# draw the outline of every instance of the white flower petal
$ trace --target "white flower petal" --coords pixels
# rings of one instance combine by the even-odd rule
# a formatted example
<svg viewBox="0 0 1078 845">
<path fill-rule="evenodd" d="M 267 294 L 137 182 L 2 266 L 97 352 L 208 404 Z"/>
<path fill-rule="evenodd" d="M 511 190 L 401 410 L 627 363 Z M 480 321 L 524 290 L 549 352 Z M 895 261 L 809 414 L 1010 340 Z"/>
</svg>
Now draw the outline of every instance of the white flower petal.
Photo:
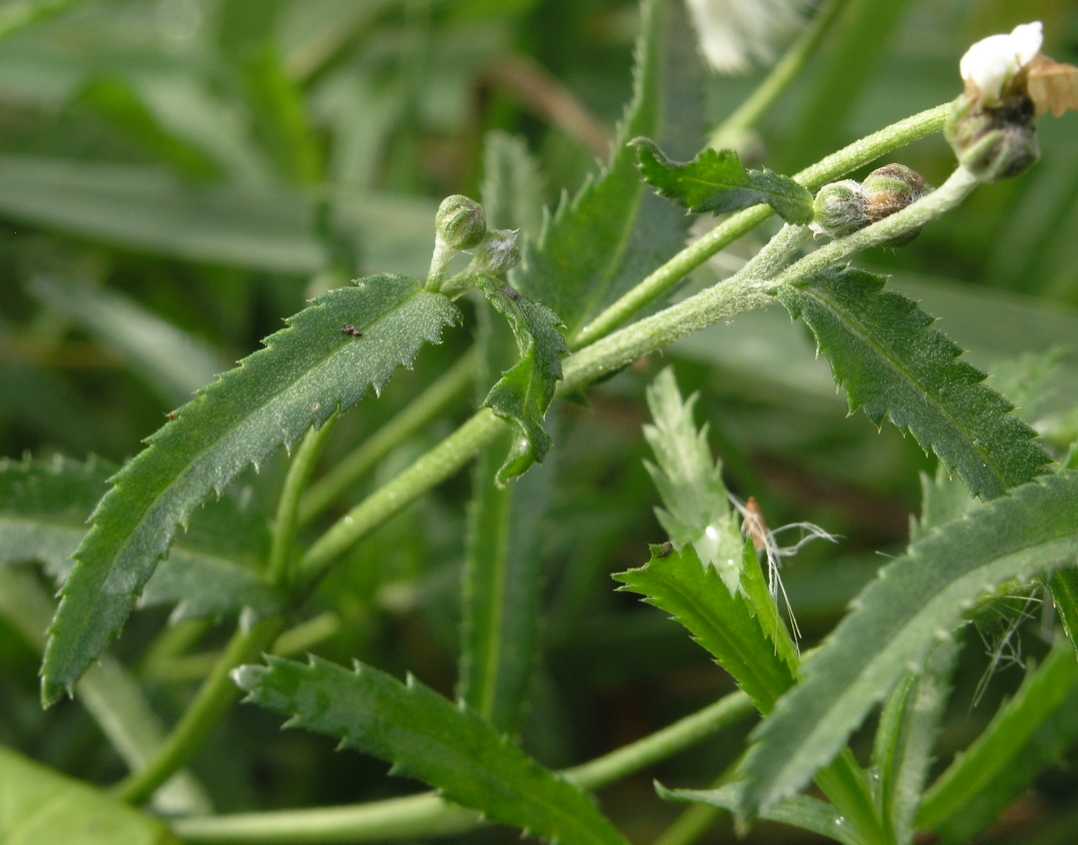
<svg viewBox="0 0 1078 845">
<path fill-rule="evenodd" d="M 960 73 L 964 81 L 976 87 L 983 96 L 990 101 L 998 99 L 1007 83 L 1034 59 L 1043 43 L 1043 24 L 1038 21 L 1017 26 L 1008 34 L 992 35 L 973 44 L 963 56 L 960 62 Z"/>
<path fill-rule="evenodd" d="M 1016 26 L 1012 31 L 1011 37 L 1016 57 L 1020 67 L 1024 67 L 1030 63 L 1040 51 L 1043 43 L 1043 22 L 1036 21 Z"/>
</svg>

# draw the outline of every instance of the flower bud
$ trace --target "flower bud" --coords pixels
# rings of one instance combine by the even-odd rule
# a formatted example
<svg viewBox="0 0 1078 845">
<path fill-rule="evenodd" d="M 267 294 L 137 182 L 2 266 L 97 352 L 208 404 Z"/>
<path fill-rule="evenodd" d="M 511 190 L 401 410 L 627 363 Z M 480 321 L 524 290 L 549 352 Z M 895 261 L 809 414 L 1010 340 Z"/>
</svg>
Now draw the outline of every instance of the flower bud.
<svg viewBox="0 0 1078 845">
<path fill-rule="evenodd" d="M 1019 175 L 1039 158 L 1039 149 L 1034 122 L 1035 111 L 1032 100 L 1024 94 L 1016 94 L 1005 98 L 998 107 L 986 106 L 967 94 L 963 94 L 952 103 L 944 128 L 944 133 L 960 164 L 984 182 L 994 182 Z"/>
<path fill-rule="evenodd" d="M 904 208 L 924 196 L 927 191 L 926 182 L 916 171 L 902 164 L 894 163 L 878 168 L 870 173 L 862 182 L 867 214 L 872 222 L 880 220 Z"/>
<path fill-rule="evenodd" d="M 472 249 L 482 242 L 487 231 L 484 209 L 479 203 L 463 195 L 451 195 L 443 200 L 438 209 L 435 220 L 437 237 L 446 245 L 457 251 Z"/>
<path fill-rule="evenodd" d="M 477 272 L 503 277 L 520 262 L 520 255 L 518 243 L 518 230 L 500 230 L 496 229 L 489 231 L 475 253 L 471 268 Z"/>
<path fill-rule="evenodd" d="M 820 188 L 814 200 L 814 227 L 834 238 L 843 237 L 863 228 L 871 222 L 867 213 L 864 193 L 860 184 L 854 180 L 849 179 L 827 184 Z"/>
</svg>

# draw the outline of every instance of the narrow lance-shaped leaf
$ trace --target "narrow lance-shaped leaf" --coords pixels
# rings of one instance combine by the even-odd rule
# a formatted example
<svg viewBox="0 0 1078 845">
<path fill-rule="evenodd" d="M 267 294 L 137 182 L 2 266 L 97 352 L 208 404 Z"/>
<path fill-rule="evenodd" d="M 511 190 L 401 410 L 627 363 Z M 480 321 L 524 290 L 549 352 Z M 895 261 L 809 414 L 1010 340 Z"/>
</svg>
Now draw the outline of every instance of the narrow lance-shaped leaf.
<svg viewBox="0 0 1078 845">
<path fill-rule="evenodd" d="M 180 536 L 141 594 L 140 606 L 174 606 L 172 621 L 199 616 L 217 616 L 247 607 L 262 615 L 279 607 L 281 597 L 260 578 L 255 567 L 264 560 L 269 534 L 262 514 L 241 506 L 234 496 L 226 496 L 195 514 L 190 529 Z M 108 488 L 108 479 L 117 472 L 115 466 L 96 457 L 82 463 L 58 456 L 47 460 L 0 461 L 0 564 L 40 560 L 57 583 L 62 583 L 72 569 L 72 555 L 85 535 L 87 519 Z"/>
<path fill-rule="evenodd" d="M 611 157 L 605 168 L 590 178 L 571 199 L 566 194 L 546 220 L 539 238 L 524 243 L 522 265 L 510 275 L 515 287 L 527 296 L 552 308 L 561 318 L 571 339 L 600 311 L 683 247 L 692 221 L 680 210 L 651 193 L 640 179 L 635 166 L 635 154 L 626 142 L 639 135 L 653 136 L 678 155 L 690 155 L 703 143 L 708 127 L 702 96 L 708 75 L 697 49 L 685 49 L 694 39 L 683 4 L 652 0 L 641 2 L 641 35 L 637 44 L 633 94 L 613 142 Z"/>
<path fill-rule="evenodd" d="M 505 732 L 516 731 L 531 686 L 539 641 L 542 547 L 540 531 L 548 504 L 553 466 L 548 460 L 511 486 L 499 487 L 495 479 L 502 457 L 509 449 L 516 432 L 508 432 L 478 456 L 472 476 L 472 497 L 468 515 L 468 543 L 462 595 L 463 603 L 459 694 L 463 702 Z M 483 202 L 490 226 L 501 228 L 523 227 L 527 232 L 536 226 L 541 194 L 537 167 L 521 141 L 500 133 L 492 133 L 485 144 Z M 519 354 L 510 329 L 488 308 L 478 310 L 478 398 L 481 402 L 487 387 Z"/>
<path fill-rule="evenodd" d="M 244 360 L 180 410 L 176 417 L 148 440 L 148 446 L 112 479 L 112 487 L 93 513 L 92 526 L 74 556 L 77 563 L 64 586 L 63 597 L 52 626 L 43 668 L 43 701 L 51 703 L 78 678 L 121 629 L 137 597 L 169 547 L 176 530 L 212 491 L 220 492 L 246 465 L 256 466 L 280 445 L 291 446 L 313 425 L 320 425 L 331 415 L 356 403 L 372 387 L 378 392 L 398 366 L 410 363 L 424 342 L 439 340 L 444 329 L 456 321 L 458 312 L 446 297 L 425 291 L 420 281 L 400 276 L 376 276 L 328 293 L 291 319 L 287 328 L 266 339 L 266 347 Z"/>
<path fill-rule="evenodd" d="M 969 843 L 1002 812 L 1033 780 L 1043 769 L 1059 761 L 1078 741 L 1078 664 L 1069 643 L 1062 641 L 1056 645 L 1043 664 L 1028 675 L 1018 693 L 1001 708 L 973 745 L 958 757 L 926 794 L 917 819 L 919 829 L 940 832 L 943 843 Z"/>
<path fill-rule="evenodd" d="M 557 383 L 562 377 L 562 360 L 568 350 L 562 331 L 561 321 L 553 311 L 540 303 L 532 302 L 500 280 L 488 278 L 482 282 L 483 293 L 494 308 L 505 317 L 516 340 L 520 360 L 502 374 L 486 396 L 484 405 L 515 425 L 519 434 L 513 441 L 506 459 L 497 474 L 497 483 L 502 486 L 527 471 L 534 463 L 542 461 L 552 441 L 544 426 L 547 411 L 553 399 Z"/>
<path fill-rule="evenodd" d="M 861 841 L 849 824 L 832 805 L 820 800 L 806 796 L 794 796 L 780 802 L 760 815 L 762 819 L 795 827 L 846 845 L 861 845 Z M 730 784 L 711 790 L 668 789 L 657 783 L 657 792 L 664 800 L 682 803 L 703 804 L 736 813 L 741 805 L 741 784 Z"/>
<path fill-rule="evenodd" d="M 689 162 L 677 162 L 668 158 L 654 141 L 646 138 L 638 138 L 633 140 L 641 175 L 660 195 L 679 204 L 690 212 L 728 213 L 763 203 L 770 205 L 778 215 L 790 223 L 807 224 L 813 220 L 813 196 L 805 187 L 791 178 L 767 169 L 747 170 L 734 150 L 705 147 Z"/>
<path fill-rule="evenodd" d="M 353 671 L 313 657 L 308 664 L 270 657 L 267 666 L 245 666 L 233 673 L 238 684 L 248 692 L 248 700 L 290 717 L 286 724 L 339 738 L 342 746 L 363 751 L 393 764 L 393 773 L 422 780 L 440 791 L 448 800 L 478 811 L 493 821 L 518 827 L 547 840 L 582 845 L 622 845 L 625 841 L 582 790 L 538 764 L 474 712 L 457 707 L 410 676 L 405 684 L 378 670 L 356 663 Z"/>
<path fill-rule="evenodd" d="M 1073 559 L 1078 550 L 1078 472 L 1069 471 L 1024 485 L 915 542 L 906 554 L 882 568 L 876 580 L 855 600 L 854 608 L 804 670 L 804 681 L 781 699 L 773 714 L 758 728 L 744 768 L 746 774 L 745 811 L 751 814 L 794 793 L 823 765 L 827 763 L 876 702 L 891 689 L 907 668 L 918 668 L 933 644 L 950 638 L 962 615 L 982 596 L 1004 580 L 1031 578 Z"/>
<path fill-rule="evenodd" d="M 909 845 L 915 836 L 914 821 L 931 763 L 933 750 L 951 688 L 951 676 L 959 649 L 957 640 L 950 640 L 934 646 L 920 672 L 910 673 L 898 683 L 888 699 L 880 719 L 873 752 L 873 765 L 877 774 L 878 799 L 882 818 L 894 835 L 898 845 Z"/>
<path fill-rule="evenodd" d="M 923 447 L 931 450 L 960 474 L 975 495 L 989 499 L 1033 478 L 1050 460 L 1037 444 L 1034 431 L 1012 414 L 1012 405 L 984 385 L 984 374 L 957 358 L 962 350 L 931 326 L 933 319 L 907 298 L 883 290 L 884 279 L 857 269 L 827 271 L 795 285 L 782 286 L 777 296 L 795 318 L 803 319 L 815 335 L 819 349 L 829 360 L 836 380 L 847 392 L 851 410 L 862 409 L 878 426 L 887 415 L 900 428 L 908 428 Z"/>
<path fill-rule="evenodd" d="M 161 822 L 88 785 L 64 776 L 0 746 L 0 840 L 9 845 L 29 845 L 61 842 L 67 845 L 114 845 L 121 842 L 125 845 L 179 845 Z"/>
</svg>

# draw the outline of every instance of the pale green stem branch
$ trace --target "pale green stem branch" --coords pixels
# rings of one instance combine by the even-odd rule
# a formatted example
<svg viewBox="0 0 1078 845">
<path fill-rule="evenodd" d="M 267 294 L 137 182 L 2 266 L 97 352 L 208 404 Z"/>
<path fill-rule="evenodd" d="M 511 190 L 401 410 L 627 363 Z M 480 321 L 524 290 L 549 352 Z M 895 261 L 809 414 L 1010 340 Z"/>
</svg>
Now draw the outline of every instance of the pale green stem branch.
<svg viewBox="0 0 1078 845">
<path fill-rule="evenodd" d="M 818 10 L 810 24 L 789 48 L 783 57 L 747 99 L 718 126 L 712 135 L 711 145 L 720 148 L 728 145 L 740 133 L 754 126 L 793 82 L 815 52 L 847 4 L 847 0 L 829 0 Z"/>
<path fill-rule="evenodd" d="M 176 820 L 172 828 L 180 838 L 189 843 L 253 843 L 301 845 L 305 843 L 364 842 L 458 834 L 481 826 L 483 822 L 475 813 L 448 803 L 433 793 L 349 806 Z M 631 775 L 698 743 L 702 740 L 749 717 L 754 711 L 748 696 L 737 692 L 644 738 L 582 765 L 563 771 L 564 775 L 584 789 L 595 790 Z"/>
<path fill-rule="evenodd" d="M 367 472 L 392 450 L 439 417 L 446 408 L 464 392 L 474 379 L 477 357 L 474 351 L 469 351 L 448 370 L 402 410 L 340 462 L 320 480 L 311 485 L 301 501 L 299 515 L 299 525 L 305 525 L 325 511 Z"/>
<path fill-rule="evenodd" d="M 728 218 L 656 270 L 597 316 L 570 341 L 574 351 L 588 345 L 626 323 L 643 308 L 672 289 L 678 282 L 722 249 L 772 215 L 770 207 L 761 205 L 750 208 Z M 794 179 L 813 191 L 895 150 L 941 130 L 950 105 L 944 104 L 909 117 L 855 142 L 796 174 Z"/>
</svg>

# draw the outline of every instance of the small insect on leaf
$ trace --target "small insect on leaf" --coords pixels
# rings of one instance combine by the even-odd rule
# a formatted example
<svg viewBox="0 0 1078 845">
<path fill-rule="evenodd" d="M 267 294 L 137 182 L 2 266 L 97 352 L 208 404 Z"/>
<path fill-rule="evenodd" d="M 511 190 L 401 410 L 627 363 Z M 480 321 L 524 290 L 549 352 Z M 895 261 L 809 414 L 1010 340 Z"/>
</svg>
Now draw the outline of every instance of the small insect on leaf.
<svg viewBox="0 0 1078 845">
<path fill-rule="evenodd" d="M 1033 100 L 1038 117 L 1050 111 L 1057 118 L 1070 111 L 1078 111 L 1078 66 L 1060 63 L 1040 54 L 1033 61 L 1029 67 L 1027 81 L 1029 96 Z"/>
<path fill-rule="evenodd" d="M 356 338 L 361 338 L 364 334 L 352 324 L 347 324 L 343 326 L 341 330 L 343 334 Z"/>
</svg>

